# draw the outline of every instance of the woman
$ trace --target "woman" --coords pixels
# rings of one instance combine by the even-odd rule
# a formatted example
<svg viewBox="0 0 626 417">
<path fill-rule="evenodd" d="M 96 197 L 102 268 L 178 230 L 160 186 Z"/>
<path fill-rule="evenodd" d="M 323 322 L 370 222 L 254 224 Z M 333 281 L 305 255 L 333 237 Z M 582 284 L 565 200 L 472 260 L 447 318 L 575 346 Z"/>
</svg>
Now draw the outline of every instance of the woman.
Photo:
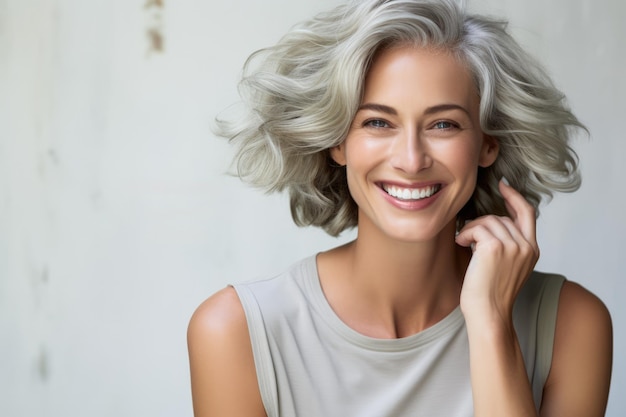
<svg viewBox="0 0 626 417">
<path fill-rule="evenodd" d="M 248 62 L 243 88 L 250 115 L 235 123 L 221 123 L 221 134 L 237 144 L 239 176 L 269 190 L 289 190 L 293 217 L 297 224 L 320 226 L 333 236 L 354 225 L 358 231 L 355 241 L 301 261 L 276 278 L 224 288 L 201 305 L 191 319 L 188 337 L 195 416 L 570 416 L 603 416 L 610 383 L 612 332 L 609 314 L 600 300 L 578 285 L 557 275 L 532 272 L 539 255 L 535 232 L 536 206 L 553 191 L 574 191 L 580 183 L 576 157 L 568 143 L 571 130 L 582 127 L 543 71 L 505 32 L 503 23 L 465 13 L 452 1 L 412 0 L 354 1 L 297 26 L 275 46 L 259 52 Z"/>
</svg>

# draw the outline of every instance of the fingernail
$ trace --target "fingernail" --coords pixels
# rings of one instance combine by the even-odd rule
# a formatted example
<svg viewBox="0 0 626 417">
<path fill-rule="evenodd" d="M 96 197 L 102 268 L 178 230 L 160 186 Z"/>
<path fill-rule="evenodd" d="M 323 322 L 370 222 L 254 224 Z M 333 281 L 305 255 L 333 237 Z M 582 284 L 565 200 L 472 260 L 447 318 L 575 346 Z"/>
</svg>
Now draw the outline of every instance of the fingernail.
<svg viewBox="0 0 626 417">
<path fill-rule="evenodd" d="M 508 180 L 507 181 L 506 177 L 502 176 L 504 177 L 501 177 L 501 183 L 502 181 L 505 185 L 510 186 L 510 184 Z"/>
</svg>

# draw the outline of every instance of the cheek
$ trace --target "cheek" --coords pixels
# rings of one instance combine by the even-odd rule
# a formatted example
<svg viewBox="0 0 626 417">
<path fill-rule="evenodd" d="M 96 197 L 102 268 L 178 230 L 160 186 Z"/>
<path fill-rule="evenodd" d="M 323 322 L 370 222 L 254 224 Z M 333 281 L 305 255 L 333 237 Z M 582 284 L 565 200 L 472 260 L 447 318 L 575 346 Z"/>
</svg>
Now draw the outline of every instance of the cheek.
<svg viewBox="0 0 626 417">
<path fill-rule="evenodd" d="M 346 160 L 346 171 L 348 187 L 351 195 L 358 205 L 364 201 L 362 197 L 370 186 L 369 179 L 372 173 L 376 171 L 383 161 L 384 151 L 375 142 L 362 137 L 353 137 L 346 140 L 345 154 Z"/>
<path fill-rule="evenodd" d="M 480 149 L 478 145 L 472 140 L 463 140 L 461 141 L 447 142 L 443 141 L 438 143 L 432 144 L 431 150 L 434 157 L 442 164 L 448 167 L 448 169 L 455 171 L 460 171 L 477 170 L 479 165 Z"/>
<path fill-rule="evenodd" d="M 386 141 L 381 139 L 370 137 L 364 134 L 354 134 L 353 136 L 349 136 L 345 141 L 345 150 L 346 158 L 353 161 L 353 163 L 361 161 L 371 162 L 374 159 L 380 154 L 385 145 Z"/>
<path fill-rule="evenodd" d="M 454 159 L 454 163 L 458 168 L 460 170 L 472 172 L 477 172 L 479 165 L 479 155 L 475 148 L 469 147 L 458 151 Z"/>
<path fill-rule="evenodd" d="M 476 142 L 468 140 L 451 144 L 447 144 L 440 149 L 439 158 L 439 163 L 445 166 L 447 171 L 458 181 L 459 191 L 463 199 L 469 200 L 475 191 L 479 166 L 480 153 L 480 149 Z"/>
<path fill-rule="evenodd" d="M 351 194 L 355 200 L 357 200 L 359 191 L 364 186 L 363 182 L 367 180 L 368 168 L 365 160 L 357 153 L 349 153 L 346 159 L 346 175 L 348 187 Z"/>
<path fill-rule="evenodd" d="M 363 135 L 356 135 L 346 139 L 344 148 L 346 165 L 349 171 L 363 175 L 381 163 L 385 154 L 383 141 L 378 141 Z"/>
</svg>

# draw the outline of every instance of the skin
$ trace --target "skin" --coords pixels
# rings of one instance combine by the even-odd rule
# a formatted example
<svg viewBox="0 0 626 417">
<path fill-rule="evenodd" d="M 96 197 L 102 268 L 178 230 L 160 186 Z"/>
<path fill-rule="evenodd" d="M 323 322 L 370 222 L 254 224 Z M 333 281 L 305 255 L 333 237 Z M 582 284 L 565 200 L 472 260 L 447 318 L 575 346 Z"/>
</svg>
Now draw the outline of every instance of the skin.
<svg viewBox="0 0 626 417">
<path fill-rule="evenodd" d="M 345 323 L 364 335 L 379 338 L 407 337 L 434 325 L 460 304 L 467 326 L 470 348 L 470 369 L 476 416 L 537 416 L 512 320 L 512 304 L 539 257 L 534 209 L 519 193 L 501 181 L 500 186 L 510 217 L 484 216 L 469 223 L 455 236 L 455 218 L 474 191 L 478 167 L 489 167 L 498 156 L 498 142 L 482 133 L 478 120 L 479 99 L 468 71 L 446 52 L 398 46 L 381 52 L 375 59 L 366 79 L 363 101 L 345 141 L 330 152 L 336 163 L 346 166 L 350 191 L 359 208 L 358 236 L 354 242 L 317 255 L 320 282 L 332 308 Z M 240 301 L 232 288 L 226 288 L 203 302 L 190 321 L 188 338 L 195 417 L 241 416 L 265 416 L 257 382 L 247 325 Z M 559 302 L 553 361 L 540 411 L 540 416 L 604 416 L 609 387 L 612 351 L 611 320 L 606 308 L 595 296 L 575 283 L 565 282 Z M 407 202 L 390 196 L 384 189 L 391 187 L 428 189 L 436 194 L 423 200 Z"/>
</svg>

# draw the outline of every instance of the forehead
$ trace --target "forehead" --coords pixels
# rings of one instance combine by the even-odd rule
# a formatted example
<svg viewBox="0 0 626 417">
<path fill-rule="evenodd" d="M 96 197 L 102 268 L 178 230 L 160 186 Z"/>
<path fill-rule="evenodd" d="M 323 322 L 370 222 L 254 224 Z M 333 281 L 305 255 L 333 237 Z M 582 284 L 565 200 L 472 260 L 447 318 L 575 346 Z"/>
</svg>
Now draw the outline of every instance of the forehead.
<svg viewBox="0 0 626 417">
<path fill-rule="evenodd" d="M 439 104 L 447 102 L 451 102 L 477 108 L 479 99 L 477 90 L 470 72 L 466 65 L 448 51 L 428 48 L 421 48 L 410 46 L 399 46 L 382 50 L 376 54 L 365 80 L 363 102 L 378 102 L 383 101 L 385 105 L 394 102 L 401 104 L 411 103 L 416 106 Z"/>
</svg>

